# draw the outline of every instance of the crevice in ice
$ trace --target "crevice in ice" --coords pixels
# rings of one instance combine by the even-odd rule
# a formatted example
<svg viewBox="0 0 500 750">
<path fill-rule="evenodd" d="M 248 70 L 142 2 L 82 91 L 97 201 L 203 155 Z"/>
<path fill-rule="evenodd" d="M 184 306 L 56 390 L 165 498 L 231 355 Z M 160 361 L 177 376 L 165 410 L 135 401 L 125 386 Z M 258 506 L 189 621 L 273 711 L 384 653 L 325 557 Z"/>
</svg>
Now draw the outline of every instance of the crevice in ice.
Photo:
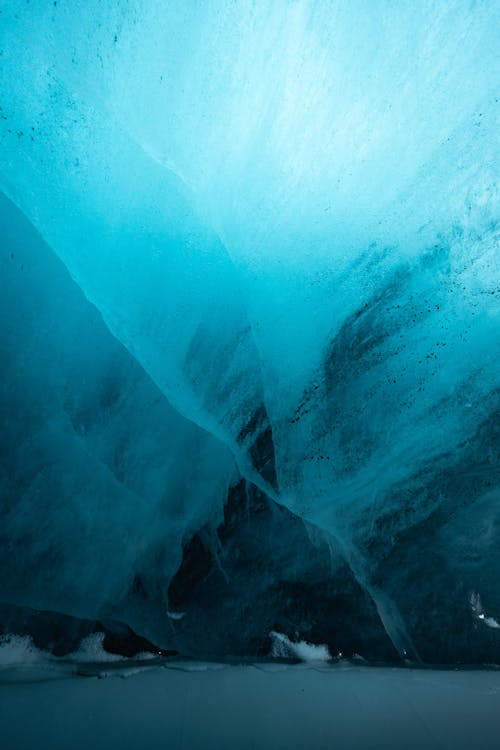
<svg viewBox="0 0 500 750">
<path fill-rule="evenodd" d="M 326 533 L 332 559 L 334 549 L 340 552 L 350 568 L 356 580 L 373 600 L 383 626 L 395 649 L 403 660 L 420 663 L 422 662 L 409 634 L 403 619 L 396 605 L 387 594 L 371 581 L 367 563 L 363 559 L 361 554 L 352 543 L 347 543 L 331 532 Z"/>
<path fill-rule="evenodd" d="M 206 526 L 205 529 L 200 532 L 200 537 L 205 543 L 207 549 L 211 554 L 215 563 L 217 568 L 225 580 L 226 584 L 229 584 L 231 579 L 224 567 L 221 560 L 222 546 L 216 529 L 212 529 Z"/>
</svg>

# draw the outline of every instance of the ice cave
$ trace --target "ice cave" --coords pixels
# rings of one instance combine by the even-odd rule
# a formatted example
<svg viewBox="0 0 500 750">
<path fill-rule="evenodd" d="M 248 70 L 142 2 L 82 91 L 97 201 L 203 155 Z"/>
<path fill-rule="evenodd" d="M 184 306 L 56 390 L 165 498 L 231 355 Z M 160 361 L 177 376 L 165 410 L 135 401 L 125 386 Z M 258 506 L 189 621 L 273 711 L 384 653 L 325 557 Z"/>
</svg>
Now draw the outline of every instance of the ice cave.
<svg viewBox="0 0 500 750">
<path fill-rule="evenodd" d="M 500 0 L 0 0 L 0 747 L 4 750 L 66 749 L 315 750 L 415 749 L 492 750 L 500 745 L 500 248 L 498 223 Z"/>
</svg>

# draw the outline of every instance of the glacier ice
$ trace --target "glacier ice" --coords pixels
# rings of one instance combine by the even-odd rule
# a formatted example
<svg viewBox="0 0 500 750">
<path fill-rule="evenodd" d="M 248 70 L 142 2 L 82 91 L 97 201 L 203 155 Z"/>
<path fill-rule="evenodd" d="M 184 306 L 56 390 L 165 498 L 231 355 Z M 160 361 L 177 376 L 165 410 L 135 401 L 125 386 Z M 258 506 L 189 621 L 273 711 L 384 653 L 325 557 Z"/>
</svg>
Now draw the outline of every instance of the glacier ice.
<svg viewBox="0 0 500 750">
<path fill-rule="evenodd" d="M 0 390 L 2 471 L 0 477 L 2 503 L 0 600 L 41 610 L 53 610 L 84 618 L 113 617 L 148 628 L 159 638 L 158 628 L 168 629 L 168 621 L 153 610 L 145 619 L 142 593 L 157 589 L 158 608 L 168 606 L 166 586 L 161 591 L 161 576 L 168 581 L 180 564 L 183 539 L 206 523 L 219 523 L 226 491 L 236 472 L 231 453 L 218 441 L 174 411 L 144 371 L 107 330 L 98 312 L 90 305 L 64 268 L 18 210 L 5 198 L 0 201 L 0 220 L 3 228 L 0 285 L 2 304 L 0 323 L 2 376 Z M 158 574 L 149 575 L 156 565 Z"/>
<path fill-rule="evenodd" d="M 500 642 L 494 628 L 485 628 L 470 603 L 478 590 L 489 618 L 500 618 L 499 565 L 500 264 L 497 221 L 497 2 L 391 2 L 131 2 L 3 3 L 0 18 L 0 178 L 2 222 L 2 526 L 0 601 L 85 618 L 118 620 L 165 647 L 175 638 L 192 652 L 254 649 L 274 629 L 300 641 L 315 636 L 335 653 L 335 621 L 347 623 L 349 607 L 339 604 L 339 589 L 365 613 L 356 636 L 386 658 L 388 637 L 401 656 L 435 662 L 498 661 Z M 303 583 L 302 605 L 324 621 L 316 629 L 301 616 L 296 636 L 282 593 L 293 580 Z M 234 628 L 253 595 L 266 602 L 244 627 Z M 189 606 L 210 626 L 212 641 L 204 645 Z M 331 592 L 319 602 L 324 568 L 330 566 Z M 239 509 L 222 515 L 236 497 Z M 289 600 L 300 610 L 298 588 Z M 187 611 L 180 621 L 167 614 Z"/>
</svg>

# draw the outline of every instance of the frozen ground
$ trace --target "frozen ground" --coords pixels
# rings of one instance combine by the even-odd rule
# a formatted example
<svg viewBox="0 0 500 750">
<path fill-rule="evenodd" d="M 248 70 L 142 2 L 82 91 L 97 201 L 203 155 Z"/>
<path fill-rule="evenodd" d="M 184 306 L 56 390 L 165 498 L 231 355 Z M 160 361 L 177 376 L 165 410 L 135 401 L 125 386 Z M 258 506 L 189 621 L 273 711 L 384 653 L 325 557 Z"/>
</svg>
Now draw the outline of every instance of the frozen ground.
<svg viewBox="0 0 500 750">
<path fill-rule="evenodd" d="M 171 750 L 237 750 L 244 748 L 287 750 L 360 748 L 377 750 L 395 748 L 413 749 L 494 750 L 500 739 L 500 673 L 496 671 L 447 671 L 374 668 L 348 665 L 326 666 L 267 664 L 239 666 L 170 662 L 168 668 L 152 667 L 131 675 L 123 663 L 106 666 L 107 676 L 100 680 L 91 664 L 84 667 L 90 676 L 75 676 L 61 670 L 44 671 L 40 666 L 3 668 L 0 674 L 0 725 L 3 750 L 67 749 L 131 749 L 167 748 Z"/>
</svg>

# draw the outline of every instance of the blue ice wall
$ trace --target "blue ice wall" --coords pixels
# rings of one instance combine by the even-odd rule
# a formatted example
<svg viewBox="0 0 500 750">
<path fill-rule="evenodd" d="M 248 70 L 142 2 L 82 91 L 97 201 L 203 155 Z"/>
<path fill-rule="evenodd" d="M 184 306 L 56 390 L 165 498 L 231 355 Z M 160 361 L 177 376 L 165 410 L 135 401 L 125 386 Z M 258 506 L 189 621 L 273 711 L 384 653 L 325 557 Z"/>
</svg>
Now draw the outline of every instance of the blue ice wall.
<svg viewBox="0 0 500 750">
<path fill-rule="evenodd" d="M 18 210 L 4 196 L 0 200 L 1 249 L 0 262 L 0 369 L 1 470 L 0 492 L 2 519 L 0 534 L 0 601 L 92 619 L 104 617 L 121 619 L 161 642 L 169 635 L 167 583 L 180 565 L 183 543 L 202 526 L 218 526 L 222 517 L 224 497 L 236 471 L 231 454 L 220 442 L 172 409 L 162 394 L 129 353 L 110 334 L 97 311 L 91 306 L 65 269 Z"/>
<path fill-rule="evenodd" d="M 412 647 L 397 601 L 403 584 L 396 570 L 374 570 L 406 531 L 442 514 L 480 506 L 493 533 L 483 539 L 483 558 L 472 563 L 471 584 L 492 564 L 498 525 L 498 421 L 500 337 L 497 162 L 498 2 L 213 2 L 3 2 L 0 21 L 1 77 L 0 186 L 31 221 L 102 316 L 109 329 L 151 377 L 175 410 L 222 442 L 233 455 L 242 473 L 273 497 L 329 534 L 373 597 L 401 652 Z M 412 553 L 404 568 L 419 570 L 420 560 Z"/>
</svg>

